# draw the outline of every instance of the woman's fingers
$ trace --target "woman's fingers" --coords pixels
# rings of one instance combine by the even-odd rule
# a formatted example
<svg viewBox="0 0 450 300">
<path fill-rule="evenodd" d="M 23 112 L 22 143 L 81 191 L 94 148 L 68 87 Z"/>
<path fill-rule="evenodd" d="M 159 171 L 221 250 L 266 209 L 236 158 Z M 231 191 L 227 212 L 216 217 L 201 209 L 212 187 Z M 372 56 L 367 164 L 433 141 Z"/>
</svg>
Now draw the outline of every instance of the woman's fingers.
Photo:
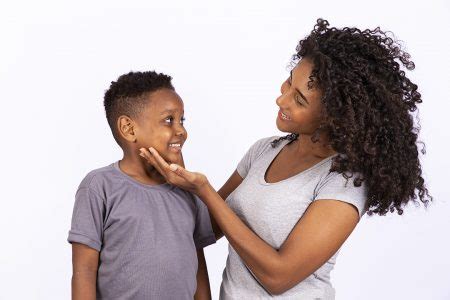
<svg viewBox="0 0 450 300">
<path fill-rule="evenodd" d="M 147 162 L 151 164 L 162 176 L 166 177 L 166 173 L 167 173 L 160 165 L 153 155 L 149 152 L 149 150 L 145 148 L 141 148 L 140 151 L 140 156 L 141 156 L 147 160 Z"/>
<path fill-rule="evenodd" d="M 187 181 L 193 183 L 193 182 L 195 179 L 195 174 L 184 169 L 183 167 L 176 164 L 172 164 L 169 166 L 171 171 L 172 171 Z"/>
<path fill-rule="evenodd" d="M 146 159 L 148 163 L 155 167 L 155 168 L 169 183 L 182 186 L 186 188 L 191 188 L 195 181 L 196 177 L 196 173 L 189 172 L 181 166 L 177 164 L 168 164 L 159 154 L 154 148 L 141 148 L 140 156 Z"/>
<path fill-rule="evenodd" d="M 149 150 L 151 154 L 155 159 L 159 166 L 167 170 L 169 169 L 169 165 L 159 154 L 155 149 L 151 147 Z"/>
<path fill-rule="evenodd" d="M 206 176 L 200 173 L 196 172 L 191 172 L 182 167 L 175 164 L 171 164 L 170 167 L 171 171 L 177 175 L 178 175 L 178 178 L 182 178 L 189 186 L 189 190 L 195 193 L 197 192 L 208 183 Z"/>
<path fill-rule="evenodd" d="M 147 149 L 143 148 L 138 149 L 140 150 L 140 151 L 139 155 L 145 159 L 146 159 L 148 163 L 151 163 L 150 156 L 151 156 L 150 152 Z"/>
<path fill-rule="evenodd" d="M 177 180 L 177 176 L 171 172 L 169 164 L 163 159 L 155 149 L 151 147 L 151 148 L 148 149 L 150 153 L 149 157 L 153 162 L 153 164 L 157 166 L 157 170 L 165 177 L 168 182 L 174 184 L 178 183 Z"/>
</svg>

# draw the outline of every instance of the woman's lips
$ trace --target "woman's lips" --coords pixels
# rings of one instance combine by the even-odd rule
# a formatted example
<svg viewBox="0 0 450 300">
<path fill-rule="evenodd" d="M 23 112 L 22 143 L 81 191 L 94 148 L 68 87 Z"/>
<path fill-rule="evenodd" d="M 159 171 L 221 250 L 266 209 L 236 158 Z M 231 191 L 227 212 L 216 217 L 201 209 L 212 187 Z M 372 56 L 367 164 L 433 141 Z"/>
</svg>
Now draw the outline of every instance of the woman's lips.
<svg viewBox="0 0 450 300">
<path fill-rule="evenodd" d="M 286 115 L 280 110 L 278 113 L 278 118 L 281 120 L 285 121 L 289 121 L 292 119 Z"/>
</svg>

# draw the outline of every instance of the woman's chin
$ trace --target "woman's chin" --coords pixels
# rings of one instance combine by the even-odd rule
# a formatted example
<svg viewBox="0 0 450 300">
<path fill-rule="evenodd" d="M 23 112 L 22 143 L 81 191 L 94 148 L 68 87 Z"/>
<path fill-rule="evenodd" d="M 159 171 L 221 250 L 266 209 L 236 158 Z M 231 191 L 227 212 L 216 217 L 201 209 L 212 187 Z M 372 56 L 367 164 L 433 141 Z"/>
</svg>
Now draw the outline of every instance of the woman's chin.
<svg viewBox="0 0 450 300">
<path fill-rule="evenodd" d="M 276 124 L 277 127 L 279 131 L 287 133 L 291 133 L 292 132 L 291 130 L 293 129 L 287 128 L 289 127 L 282 123 L 284 123 L 284 122 L 277 119 Z"/>
</svg>

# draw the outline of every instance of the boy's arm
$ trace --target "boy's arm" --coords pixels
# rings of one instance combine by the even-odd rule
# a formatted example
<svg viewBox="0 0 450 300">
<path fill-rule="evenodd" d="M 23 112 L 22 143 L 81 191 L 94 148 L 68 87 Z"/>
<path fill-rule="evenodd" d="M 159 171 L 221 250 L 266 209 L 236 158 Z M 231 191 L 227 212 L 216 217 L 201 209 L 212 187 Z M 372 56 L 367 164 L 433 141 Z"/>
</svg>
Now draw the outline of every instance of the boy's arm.
<svg viewBox="0 0 450 300">
<path fill-rule="evenodd" d="M 73 266 L 72 285 L 72 300 L 96 300 L 96 286 L 98 266 L 99 257 L 99 253 L 98 251 L 83 244 L 77 243 L 72 243 L 72 262 Z"/>
<path fill-rule="evenodd" d="M 195 300 L 211 300 L 211 293 L 209 279 L 207 269 L 207 267 L 204 255 L 203 249 L 198 249 L 197 252 L 198 261 L 197 282 L 197 289 L 195 294 L 194 297 Z"/>
</svg>

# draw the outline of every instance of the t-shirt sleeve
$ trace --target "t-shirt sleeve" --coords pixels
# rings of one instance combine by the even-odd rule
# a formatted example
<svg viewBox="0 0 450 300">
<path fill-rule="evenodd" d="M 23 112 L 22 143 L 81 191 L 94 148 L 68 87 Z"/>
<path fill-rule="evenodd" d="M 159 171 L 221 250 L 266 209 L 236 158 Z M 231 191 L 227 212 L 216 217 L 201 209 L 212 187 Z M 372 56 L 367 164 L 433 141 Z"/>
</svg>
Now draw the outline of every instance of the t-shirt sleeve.
<svg viewBox="0 0 450 300">
<path fill-rule="evenodd" d="M 259 140 L 252 145 L 240 161 L 237 166 L 237 171 L 242 178 L 246 177 L 251 167 L 253 162 L 263 153 L 266 148 L 271 146 L 270 145 L 271 141 L 275 140 L 278 137 L 271 137 L 267 138 L 264 138 Z"/>
<path fill-rule="evenodd" d="M 193 195 L 197 208 L 196 220 L 194 234 L 193 236 L 195 245 L 197 249 L 201 249 L 216 242 L 215 236 L 212 227 L 210 217 L 208 210 L 206 206 L 197 196 Z"/>
<path fill-rule="evenodd" d="M 315 191 L 314 200 L 337 200 L 349 203 L 356 207 L 358 211 L 360 218 L 366 212 L 367 196 L 367 190 L 366 186 L 363 181 L 362 186 L 356 187 L 354 185 L 354 176 L 347 181 L 342 174 L 335 172 L 330 172 L 324 179 L 320 181 Z"/>
<path fill-rule="evenodd" d="M 77 190 L 72 218 L 71 227 L 68 238 L 69 243 L 77 242 L 78 243 L 84 244 L 98 251 L 100 251 L 102 245 L 103 227 L 103 223 L 105 211 L 104 202 L 102 198 L 90 187 L 81 187 Z"/>
</svg>

